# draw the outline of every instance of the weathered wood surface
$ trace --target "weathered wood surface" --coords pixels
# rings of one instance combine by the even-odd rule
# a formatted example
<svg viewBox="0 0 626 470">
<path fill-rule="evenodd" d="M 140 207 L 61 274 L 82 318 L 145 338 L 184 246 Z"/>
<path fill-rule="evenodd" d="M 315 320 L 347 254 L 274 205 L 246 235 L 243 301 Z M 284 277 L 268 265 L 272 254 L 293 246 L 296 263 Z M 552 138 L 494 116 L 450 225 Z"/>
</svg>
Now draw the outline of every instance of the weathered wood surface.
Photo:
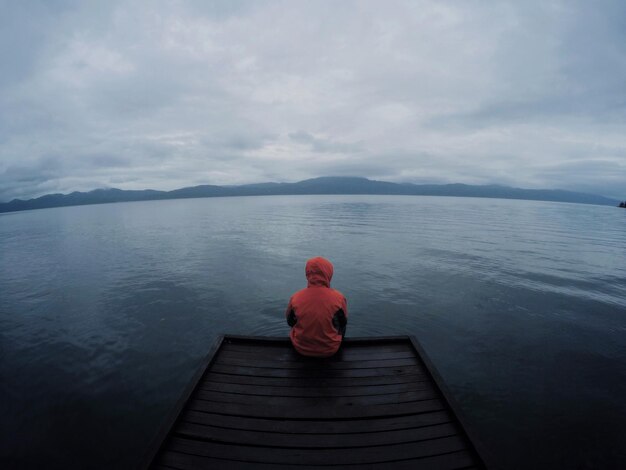
<svg viewBox="0 0 626 470">
<path fill-rule="evenodd" d="M 409 337 L 345 340 L 339 353 L 330 359 L 305 358 L 297 354 L 286 339 L 226 336 L 218 342 L 166 422 L 145 459 L 146 466 L 156 469 L 181 469 L 230 468 L 239 469 L 300 468 L 305 469 L 326 467 L 362 469 L 404 468 L 419 469 L 485 468 L 458 410 L 441 379 L 417 342 Z"/>
</svg>

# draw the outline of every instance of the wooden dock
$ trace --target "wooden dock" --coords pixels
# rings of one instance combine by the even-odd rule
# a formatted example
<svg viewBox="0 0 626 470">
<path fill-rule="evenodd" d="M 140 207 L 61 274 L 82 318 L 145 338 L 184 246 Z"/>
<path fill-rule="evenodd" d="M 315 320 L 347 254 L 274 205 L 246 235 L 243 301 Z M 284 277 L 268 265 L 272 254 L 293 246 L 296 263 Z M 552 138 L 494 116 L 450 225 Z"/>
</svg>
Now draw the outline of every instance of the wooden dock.
<svg viewBox="0 0 626 470">
<path fill-rule="evenodd" d="M 295 468 L 304 469 L 326 467 L 362 469 L 435 469 L 486 468 L 484 458 L 444 383 L 417 341 L 412 337 L 395 337 L 346 339 L 337 355 L 328 359 L 305 358 L 296 353 L 287 338 L 225 336 L 219 338 L 203 364 L 164 423 L 144 459 L 143 468 L 162 469 L 244 469 Z"/>
</svg>

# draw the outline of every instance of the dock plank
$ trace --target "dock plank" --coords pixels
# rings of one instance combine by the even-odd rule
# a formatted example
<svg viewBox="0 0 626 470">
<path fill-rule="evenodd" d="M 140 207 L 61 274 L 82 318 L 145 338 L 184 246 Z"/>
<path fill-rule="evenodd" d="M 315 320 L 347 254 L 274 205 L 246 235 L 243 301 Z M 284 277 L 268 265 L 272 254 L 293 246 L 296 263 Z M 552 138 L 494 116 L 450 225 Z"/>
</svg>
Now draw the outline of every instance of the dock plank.
<svg viewBox="0 0 626 470">
<path fill-rule="evenodd" d="M 189 410 L 182 414 L 181 421 L 225 428 L 258 431 L 269 433 L 275 432 L 280 433 L 305 434 L 332 434 L 361 433 L 393 431 L 453 422 L 455 418 L 446 410 L 442 410 L 411 415 L 396 416 L 390 417 L 388 416 L 368 419 L 338 420 L 312 420 L 304 423 L 300 420 L 281 420 L 223 415 Z"/>
<path fill-rule="evenodd" d="M 296 407 L 311 406 L 320 408 L 329 407 L 362 405 L 364 406 L 386 404 L 396 404 L 438 398 L 438 392 L 430 386 L 430 389 L 390 394 L 339 397 L 339 396 L 306 397 L 253 395 L 247 394 L 237 394 L 203 390 L 198 390 L 195 396 L 198 399 L 224 403 L 269 406 Z"/>
<path fill-rule="evenodd" d="M 458 435 L 458 427 L 453 423 L 444 423 L 435 425 L 392 431 L 373 432 L 364 434 L 359 432 L 340 434 L 305 434 L 283 433 L 268 433 L 260 431 L 254 431 L 233 429 L 182 422 L 173 431 L 179 438 L 184 436 L 199 440 L 207 440 L 229 444 L 252 445 L 259 445 L 289 448 L 329 448 L 366 447 L 415 442 L 442 437 Z M 355 424 L 355 431 L 359 428 Z"/>
<path fill-rule="evenodd" d="M 399 404 L 373 405 L 360 405 L 323 409 L 316 406 L 310 406 L 295 408 L 287 408 L 280 406 L 262 406 L 216 402 L 202 400 L 193 398 L 187 406 L 191 410 L 238 416 L 284 419 L 339 419 L 362 418 L 386 416 L 396 416 L 442 410 L 446 405 L 439 399 L 424 400 Z"/>
<path fill-rule="evenodd" d="M 227 383 L 207 381 L 202 381 L 198 386 L 200 390 L 207 390 L 219 392 L 266 396 L 323 397 L 353 396 L 382 395 L 432 389 L 432 385 L 428 381 L 412 382 L 396 384 L 389 384 L 365 386 L 334 386 L 288 387 L 261 385 Z"/>
<path fill-rule="evenodd" d="M 223 346 L 224 352 L 233 351 L 237 351 L 247 353 L 251 353 L 251 351 L 263 351 L 263 354 L 270 353 L 288 353 L 295 356 L 300 356 L 291 346 L 288 342 L 284 344 L 253 344 L 246 342 L 237 341 L 233 342 L 226 342 Z M 362 355 L 373 354 L 372 347 L 368 344 L 351 344 L 349 348 L 343 347 L 337 352 L 337 357 L 341 357 L 346 354 L 356 354 L 360 357 Z M 375 349 L 377 353 L 398 352 L 412 352 L 412 349 L 406 343 L 394 342 L 384 343 L 380 345 L 376 345 Z"/>
<path fill-rule="evenodd" d="M 414 375 L 420 373 L 424 373 L 424 368 L 418 365 L 414 365 L 391 367 L 380 367 L 364 369 L 312 369 L 308 370 L 304 369 L 294 369 L 263 367 L 239 366 L 235 366 L 216 364 L 211 368 L 215 372 L 232 375 L 240 375 L 258 377 L 284 377 L 289 378 L 293 377 L 312 378 L 346 378 Z"/>
<path fill-rule="evenodd" d="M 334 387 L 369 386 L 411 383 L 419 381 L 426 381 L 431 382 L 431 379 L 424 373 L 405 374 L 393 376 L 346 377 L 318 377 L 314 378 L 308 377 L 259 377 L 259 376 L 224 374 L 211 371 L 205 376 L 204 380 L 225 383 L 231 383 L 257 385 L 264 385 L 288 387 L 302 387 L 306 388 L 315 386 Z"/>
<path fill-rule="evenodd" d="M 220 358 L 224 357 L 235 358 L 246 360 L 257 359 L 264 359 L 285 362 L 295 362 L 299 363 L 320 362 L 336 363 L 345 361 L 362 360 L 389 360 L 409 358 L 415 358 L 415 352 L 407 348 L 395 351 L 370 351 L 366 350 L 356 351 L 351 349 L 343 350 L 331 357 L 323 359 L 315 358 L 310 358 L 300 355 L 291 348 L 286 348 L 283 350 L 277 350 L 269 352 L 263 350 L 259 351 L 241 350 L 233 350 L 225 349 L 220 352 Z"/>
<path fill-rule="evenodd" d="M 418 459 L 400 460 L 375 464 L 366 464 L 344 465 L 343 468 L 351 468 L 357 470 L 385 470 L 391 468 L 398 470 L 439 470 L 470 469 L 475 460 L 474 456 L 469 452 L 465 450 Z M 272 464 L 231 460 L 223 460 L 215 458 L 196 456 L 167 450 L 160 458 L 161 468 L 183 470 L 195 470 L 227 468 L 231 470 L 276 470 L 277 464 Z M 301 464 L 296 467 L 302 470 L 328 470 L 328 465 L 311 465 Z M 282 468 L 293 468 L 297 465 L 290 465 Z"/>
<path fill-rule="evenodd" d="M 395 460 L 412 459 L 437 455 L 453 452 L 465 449 L 467 443 L 459 436 L 450 436 L 412 443 L 360 448 L 356 451 L 348 452 L 348 448 L 334 449 L 298 449 L 254 446 L 232 445 L 206 441 L 201 442 L 177 437 L 171 437 L 168 446 L 172 451 L 185 453 L 191 455 L 204 456 L 225 459 L 232 459 L 234 454 L 238 460 L 253 462 L 278 464 L 287 465 L 297 465 L 303 462 L 313 465 L 327 465 L 330 461 L 334 465 L 382 463 Z"/>
<path fill-rule="evenodd" d="M 255 360 L 251 358 L 241 359 L 242 358 L 223 356 L 221 354 L 214 364 L 218 365 L 261 368 L 311 370 L 321 370 L 358 369 L 385 368 L 407 366 L 421 366 L 416 358 L 406 358 L 382 360 L 354 360 L 338 362 L 339 361 L 326 361 L 322 360 L 302 362 L 290 361 L 283 361 L 259 358 Z"/>
</svg>

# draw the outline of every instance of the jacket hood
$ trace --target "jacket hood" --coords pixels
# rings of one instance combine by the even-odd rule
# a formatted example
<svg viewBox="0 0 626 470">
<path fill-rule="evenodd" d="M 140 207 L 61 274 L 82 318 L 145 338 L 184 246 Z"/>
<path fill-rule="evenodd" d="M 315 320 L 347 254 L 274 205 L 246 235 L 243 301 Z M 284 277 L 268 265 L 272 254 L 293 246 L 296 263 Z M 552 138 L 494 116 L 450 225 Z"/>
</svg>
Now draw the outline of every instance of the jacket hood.
<svg viewBox="0 0 626 470">
<path fill-rule="evenodd" d="M 305 272 L 308 283 L 308 287 L 315 286 L 319 286 L 330 287 L 330 283 L 333 275 L 333 266 L 331 262 L 321 257 L 316 257 L 308 260 L 305 268 Z"/>
</svg>

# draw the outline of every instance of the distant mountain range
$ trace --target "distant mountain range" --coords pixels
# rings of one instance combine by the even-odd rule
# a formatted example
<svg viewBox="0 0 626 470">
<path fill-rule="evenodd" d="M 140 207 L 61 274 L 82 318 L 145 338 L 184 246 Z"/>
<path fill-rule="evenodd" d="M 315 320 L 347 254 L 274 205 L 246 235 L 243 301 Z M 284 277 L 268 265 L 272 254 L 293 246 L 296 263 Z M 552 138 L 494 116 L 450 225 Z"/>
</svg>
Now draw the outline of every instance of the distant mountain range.
<svg viewBox="0 0 626 470">
<path fill-rule="evenodd" d="M 620 201 L 597 195 L 560 190 L 534 189 L 525 189 L 494 185 L 476 185 L 454 184 L 437 185 L 431 184 L 421 185 L 406 183 L 401 184 L 374 180 L 358 177 L 321 177 L 293 183 L 266 183 L 230 186 L 203 185 L 183 188 L 171 191 L 141 190 L 99 189 L 87 192 L 73 192 L 69 194 L 51 194 L 28 200 L 15 199 L 7 203 L 0 203 L 0 212 L 7 212 L 66 206 L 136 201 L 210 197 L 284 195 L 319 195 L 360 194 L 383 195 L 415 195 L 473 197 L 536 200 L 616 206 Z"/>
</svg>

